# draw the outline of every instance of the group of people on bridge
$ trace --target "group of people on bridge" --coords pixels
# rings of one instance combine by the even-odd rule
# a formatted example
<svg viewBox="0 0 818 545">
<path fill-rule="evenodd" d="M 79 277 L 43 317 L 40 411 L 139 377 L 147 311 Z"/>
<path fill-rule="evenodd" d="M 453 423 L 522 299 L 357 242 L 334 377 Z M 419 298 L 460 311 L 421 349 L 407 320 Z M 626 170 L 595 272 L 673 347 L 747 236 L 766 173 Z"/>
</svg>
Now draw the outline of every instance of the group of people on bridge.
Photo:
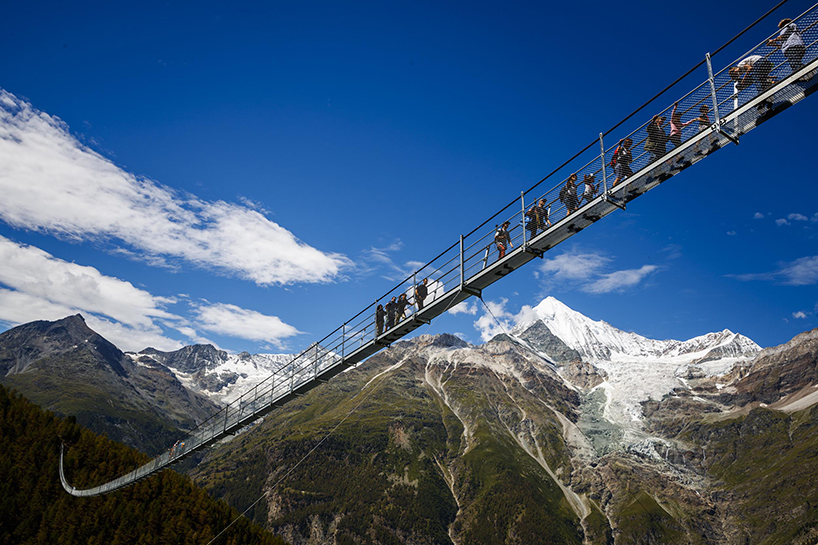
<svg viewBox="0 0 818 545">
<path fill-rule="evenodd" d="M 393 297 L 386 305 L 378 304 L 376 308 L 375 317 L 377 335 L 380 336 L 387 330 L 391 329 L 406 317 L 407 306 L 416 305 L 418 311 L 423 309 L 425 299 L 428 297 L 428 278 L 424 278 L 421 282 L 416 285 L 413 291 L 413 297 L 411 301 L 405 292 L 398 297 Z"/>
<path fill-rule="evenodd" d="M 698 101 L 691 109 L 698 105 L 698 115 L 686 121 L 682 119 L 684 113 L 677 102 L 672 106 L 668 133 L 665 128 L 667 116 L 655 114 L 645 128 L 646 136 L 642 142 L 644 151 L 648 153 L 650 164 L 668 153 L 667 144 L 672 143 L 675 150 L 683 145 L 683 129 L 691 124 L 698 123 L 698 133 L 709 129 L 712 125 L 709 106 Z M 564 206 L 566 216 L 576 212 L 584 201 L 589 204 L 598 194 L 601 183 L 595 181 L 595 174 L 583 174 L 584 192 L 578 193 L 578 174 L 572 173 L 561 189 L 557 198 L 550 202 L 545 198 L 541 198 L 525 211 L 525 229 L 530 240 L 551 226 L 551 206 L 559 200 Z M 733 96 L 737 97 L 739 92 L 755 84 L 759 94 L 768 91 L 777 81 L 770 75 L 775 66 L 768 58 L 774 51 L 764 56 L 756 54 L 748 56 L 727 71 L 734 84 Z M 801 33 L 792 19 L 786 18 L 778 23 L 779 35 L 767 41 L 766 45 L 775 48 L 780 48 L 793 73 L 802 69 L 806 48 Z M 633 174 L 632 168 L 634 143 L 632 138 L 626 137 L 620 141 L 612 153 L 609 165 L 613 170 L 615 177 L 612 188 Z M 509 232 L 511 222 L 507 221 L 495 229 L 494 244 L 498 253 L 498 259 L 502 259 L 513 246 L 512 238 Z M 757 106 L 761 113 L 772 106 L 772 100 L 767 100 Z M 798 79 L 802 82 L 811 80 L 815 75 L 815 70 Z M 697 143 L 695 154 L 705 153 Z"/>
</svg>

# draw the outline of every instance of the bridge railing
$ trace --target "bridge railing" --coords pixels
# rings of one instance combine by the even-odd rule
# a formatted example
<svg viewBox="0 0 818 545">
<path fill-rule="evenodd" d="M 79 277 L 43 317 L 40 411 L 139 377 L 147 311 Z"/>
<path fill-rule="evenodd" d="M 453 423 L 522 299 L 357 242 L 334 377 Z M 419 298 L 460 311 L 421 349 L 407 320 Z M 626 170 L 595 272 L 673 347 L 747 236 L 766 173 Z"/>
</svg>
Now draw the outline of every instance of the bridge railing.
<svg viewBox="0 0 818 545">
<path fill-rule="evenodd" d="M 191 432 L 189 440 L 193 444 L 204 442 L 236 424 L 329 369 L 342 363 L 346 355 L 377 341 L 389 332 L 386 326 L 379 328 L 376 311 L 378 305 L 386 306 L 393 297 L 408 296 L 404 319 L 412 319 L 418 312 L 415 289 L 425 277 L 429 279 L 426 305 L 460 287 L 500 258 L 494 239 L 498 227 L 508 220 L 508 232 L 513 248 L 507 248 L 508 253 L 523 246 L 549 226 L 558 223 L 589 204 L 592 199 L 612 188 L 616 178 L 612 160 L 616 147 L 627 139 L 632 140 L 630 169 L 633 173 L 674 157 L 673 150 L 678 146 L 669 140 L 658 142 L 649 150 L 648 126 L 663 118 L 660 136 L 667 138 L 674 107 L 685 126 L 679 128 L 679 143 L 683 143 L 703 130 L 711 127 L 759 92 L 754 86 L 736 93 L 728 70 L 748 55 L 761 55 L 773 64 L 771 75 L 781 78 L 790 74 L 790 67 L 780 48 L 770 46 L 767 42 L 778 35 L 777 30 L 739 58 L 703 81 L 693 89 L 657 112 L 631 131 L 610 134 L 600 140 L 600 150 L 583 154 L 560 170 L 563 174 L 562 180 L 545 189 L 542 182 L 523 194 L 517 204 L 512 203 L 496 213 L 480 228 L 465 236 L 427 264 L 420 266 L 393 288 L 330 334 L 295 357 L 292 361 Z M 818 9 L 814 6 L 794 20 L 805 42 L 805 65 L 818 55 Z M 549 214 L 543 225 L 537 225 L 530 212 L 541 200 Z M 575 187 L 565 187 L 575 175 Z M 587 191 L 590 185 L 596 191 Z"/>
<path fill-rule="evenodd" d="M 770 61 L 770 74 L 779 80 L 791 76 L 792 70 L 781 49 L 768 45 L 768 40 L 779 35 L 777 30 L 733 62 L 714 74 L 708 55 L 707 76 L 704 81 L 630 130 L 624 128 L 599 136 L 599 149 L 590 148 L 553 173 L 553 178 L 560 181 L 549 187 L 546 183 L 552 176 L 547 177 L 494 214 L 480 226 L 454 243 L 428 263 L 418 266 L 393 288 L 332 332 L 297 355 L 263 381 L 199 425 L 169 450 L 134 472 L 96 489 L 77 491 L 77 495 L 92 495 L 102 489 L 110 491 L 153 472 L 195 449 L 232 432 L 329 371 L 356 361 L 409 331 L 402 321 L 392 326 L 398 333 L 380 327 L 376 318 L 376 308 L 405 293 L 408 301 L 404 320 L 422 321 L 424 314 L 418 307 L 414 291 L 424 278 L 428 278 L 428 293 L 424 308 L 446 298 L 451 306 L 457 299 L 450 297 L 501 259 L 495 243 L 497 227 L 508 221 L 508 234 L 514 248 L 507 248 L 507 255 L 524 250 L 533 238 L 545 235 L 540 225 L 532 225 L 532 207 L 542 200 L 549 211 L 547 229 L 555 229 L 597 201 L 581 198 L 591 183 L 604 198 L 614 198 L 616 175 L 611 163 L 616 147 L 628 138 L 632 141 L 630 169 L 634 178 L 647 169 L 666 168 L 679 170 L 672 163 L 689 160 L 690 155 L 707 154 L 709 147 L 723 138 L 737 139 L 745 128 L 760 120 L 764 112 L 751 109 L 732 115 L 741 107 L 758 96 L 760 89 L 752 86 L 737 92 L 728 70 L 749 55 L 757 55 Z M 698 140 L 693 148 L 681 153 L 673 152 L 679 146 L 669 141 L 648 140 L 648 126 L 665 116 L 663 127 L 666 132 L 675 106 L 683 123 L 692 122 L 681 128 L 679 135 L 682 146 L 702 130 L 709 130 L 709 137 Z M 814 61 L 818 55 L 818 4 L 795 19 L 805 45 L 804 65 Z M 770 98 L 781 101 L 805 91 L 798 85 L 787 85 Z M 567 183 L 573 176 L 577 177 L 574 189 Z M 706 115 L 707 123 L 695 120 Z M 434 310 L 436 316 L 448 307 Z M 722 123 L 726 116 L 731 118 L 729 124 Z"/>
</svg>

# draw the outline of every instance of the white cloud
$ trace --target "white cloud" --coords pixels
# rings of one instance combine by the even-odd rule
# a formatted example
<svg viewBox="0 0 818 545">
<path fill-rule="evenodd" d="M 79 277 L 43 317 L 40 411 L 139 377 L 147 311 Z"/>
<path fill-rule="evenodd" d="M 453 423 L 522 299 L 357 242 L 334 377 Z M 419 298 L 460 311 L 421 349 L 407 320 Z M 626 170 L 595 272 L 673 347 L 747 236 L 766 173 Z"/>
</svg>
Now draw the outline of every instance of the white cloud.
<svg viewBox="0 0 818 545">
<path fill-rule="evenodd" d="M 581 282 L 599 275 L 601 271 L 611 260 L 610 258 L 597 253 L 581 253 L 575 250 L 571 250 L 550 259 L 545 259 L 540 268 L 541 273 L 548 275 L 555 281 L 564 281 Z"/>
<path fill-rule="evenodd" d="M 775 220 L 776 225 L 779 226 L 786 225 L 790 225 L 790 224 L 786 219 L 782 218 Z"/>
<path fill-rule="evenodd" d="M 334 253 L 324 253 L 300 241 L 289 231 L 268 219 L 254 207 L 221 201 L 206 201 L 191 195 L 183 195 L 167 187 L 124 171 L 104 157 L 82 145 L 59 119 L 38 111 L 27 103 L 0 89 L 0 218 L 14 227 L 39 231 L 71 240 L 103 240 L 113 245 L 124 244 L 132 254 L 153 264 L 183 261 L 265 285 L 301 282 L 328 282 L 338 278 L 352 263 L 347 257 Z"/>
<path fill-rule="evenodd" d="M 808 221 L 809 218 L 799 213 L 792 213 L 787 216 L 787 220 L 788 219 L 792 221 Z"/>
<path fill-rule="evenodd" d="M 653 265 L 645 265 L 638 269 L 604 272 L 611 262 L 612 258 L 596 253 L 584 253 L 572 250 L 546 260 L 539 268 L 540 277 L 547 288 L 555 284 L 566 285 L 579 288 L 582 292 L 597 294 L 621 291 L 636 285 L 660 267 Z M 681 255 L 678 245 L 671 245 L 664 249 L 669 253 L 668 259 L 675 258 Z"/>
<path fill-rule="evenodd" d="M 737 234 L 737 232 L 732 230 L 725 233 L 729 236 L 736 236 Z"/>
<path fill-rule="evenodd" d="M 515 316 L 505 310 L 505 306 L 509 301 L 503 297 L 499 302 L 487 301 L 485 303 L 492 312 L 485 311 L 481 317 L 473 323 L 480 334 L 481 338 L 484 342 L 489 340 L 499 334 L 511 330 L 516 322 Z"/>
<path fill-rule="evenodd" d="M 756 273 L 733 275 L 727 275 L 745 281 L 758 280 L 769 281 L 775 281 L 787 285 L 799 286 L 804 285 L 812 285 L 818 283 L 818 256 L 808 256 L 789 262 L 780 263 L 777 270 L 765 273 Z"/>
<path fill-rule="evenodd" d="M 800 319 L 804 319 L 808 316 L 802 311 L 797 311 L 799 312 L 795 312 L 792 314 L 793 318 Z"/>
<path fill-rule="evenodd" d="M 403 264 L 399 264 L 394 261 L 390 254 L 396 253 L 403 249 L 404 244 L 401 240 L 396 240 L 384 247 L 373 247 L 363 250 L 362 255 L 362 260 L 370 265 L 366 267 L 362 267 L 359 272 L 365 274 L 370 273 L 380 268 L 385 267 L 389 272 L 381 276 L 386 279 L 392 281 L 403 281 L 426 263 L 415 261 L 408 261 Z"/>
<path fill-rule="evenodd" d="M 758 212 L 756 212 L 753 217 L 755 219 L 763 219 L 764 217 L 764 215 L 762 213 Z"/>
<path fill-rule="evenodd" d="M 168 298 L 156 297 L 126 281 L 103 275 L 95 268 L 67 262 L 56 258 L 38 248 L 18 244 L 0 236 L 0 284 L 46 302 L 48 308 L 80 309 L 84 311 L 104 315 L 132 327 L 149 327 L 155 318 L 170 319 L 178 318 L 162 308 L 175 300 Z"/>
<path fill-rule="evenodd" d="M 278 317 L 266 315 L 230 304 L 200 304 L 194 311 L 197 317 L 197 322 L 203 329 L 216 333 L 249 340 L 268 342 L 279 347 L 283 346 L 282 340 L 302 333 L 295 328 L 281 321 Z"/>
<path fill-rule="evenodd" d="M 622 270 L 603 275 L 598 279 L 591 283 L 583 287 L 583 291 L 597 294 L 623 290 L 634 286 L 638 284 L 647 276 L 659 268 L 654 265 L 645 265 L 638 269 Z"/>
<path fill-rule="evenodd" d="M 467 301 L 463 301 L 449 310 L 448 313 L 453 315 L 462 314 L 472 315 L 476 315 L 478 311 L 478 306 L 476 302 L 470 303 Z"/>
<path fill-rule="evenodd" d="M 180 341 L 167 337 L 162 328 L 175 329 L 194 342 L 215 344 L 198 333 L 187 318 L 168 311 L 167 307 L 177 304 L 176 298 L 158 297 L 123 280 L 104 275 L 94 268 L 64 261 L 38 248 L 19 244 L 0 236 L 0 287 L 0 317 L 0 322 L 15 325 L 36 320 L 57 320 L 73 314 L 82 313 L 88 325 L 123 350 L 137 351 L 152 346 L 161 350 L 174 350 L 183 346 Z M 268 316 L 232 305 L 204 303 L 194 305 L 193 313 L 200 321 L 203 329 L 238 338 L 281 344 L 281 340 L 299 333 L 296 329 L 273 316 Z"/>
</svg>

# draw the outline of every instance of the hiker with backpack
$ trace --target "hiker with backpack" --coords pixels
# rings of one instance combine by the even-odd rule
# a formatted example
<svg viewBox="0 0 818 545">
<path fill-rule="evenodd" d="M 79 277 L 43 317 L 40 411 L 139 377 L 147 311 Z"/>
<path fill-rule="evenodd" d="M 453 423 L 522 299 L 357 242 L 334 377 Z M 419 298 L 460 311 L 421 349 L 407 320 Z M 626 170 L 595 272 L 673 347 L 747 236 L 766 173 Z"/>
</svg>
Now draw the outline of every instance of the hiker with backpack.
<svg viewBox="0 0 818 545">
<path fill-rule="evenodd" d="M 545 231 L 547 227 L 551 227 L 550 217 L 550 205 L 547 205 L 545 198 L 541 198 L 538 203 L 539 217 L 539 228 L 541 231 Z"/>
<path fill-rule="evenodd" d="M 573 173 L 569 177 L 559 194 L 559 200 L 566 206 L 566 215 L 570 214 L 578 209 L 577 190 L 576 186 L 577 174 Z"/>
<path fill-rule="evenodd" d="M 612 157 L 611 162 L 616 177 L 613 183 L 614 186 L 633 174 L 630 165 L 632 162 L 632 153 L 631 149 L 633 142 L 631 138 L 624 138 L 619 144 L 615 150 Z"/>
<path fill-rule="evenodd" d="M 600 183 L 594 184 L 595 179 L 595 175 L 585 173 L 583 181 L 584 186 L 584 190 L 579 200 L 578 205 L 581 205 L 583 199 L 585 200 L 586 204 L 591 202 L 596 195 L 598 191 Z"/>
<path fill-rule="evenodd" d="M 494 239 L 495 245 L 499 254 L 498 259 L 502 259 L 505 255 L 507 250 L 513 247 L 510 236 L 508 232 L 508 228 L 510 225 L 510 221 L 505 221 L 500 228 L 496 230 Z"/>
</svg>

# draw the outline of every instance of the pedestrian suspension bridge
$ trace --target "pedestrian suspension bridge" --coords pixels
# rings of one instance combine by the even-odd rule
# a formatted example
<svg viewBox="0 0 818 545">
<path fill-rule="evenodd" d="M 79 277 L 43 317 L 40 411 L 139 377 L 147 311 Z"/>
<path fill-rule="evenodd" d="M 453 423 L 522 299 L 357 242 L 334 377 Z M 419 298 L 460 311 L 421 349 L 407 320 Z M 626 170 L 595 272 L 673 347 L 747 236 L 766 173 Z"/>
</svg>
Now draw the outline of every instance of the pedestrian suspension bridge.
<svg viewBox="0 0 818 545">
<path fill-rule="evenodd" d="M 682 129 L 680 144 L 661 142 L 658 154 L 653 143 L 648 146 L 648 126 L 656 117 L 628 133 L 611 130 L 590 146 L 527 191 L 388 292 L 319 341 L 293 358 L 288 364 L 198 426 L 166 452 L 126 475 L 92 488 L 76 489 L 66 479 L 61 452 L 60 479 L 65 490 L 76 497 L 94 496 L 113 492 L 154 474 L 194 452 L 214 444 L 370 356 L 471 297 L 482 297 L 481 291 L 616 210 L 718 150 L 739 143 L 741 137 L 818 90 L 818 8 L 818 4 L 794 20 L 805 44 L 804 66 L 793 68 L 778 46 L 767 42 L 779 33 L 768 36 L 746 54 L 714 73 L 709 53 L 706 57 L 707 78 L 699 85 L 673 102 L 685 123 L 702 115 L 702 106 L 707 106 L 707 118 Z M 753 75 L 757 84 L 743 88 L 731 79 L 729 69 L 753 54 L 769 61 L 771 80 L 763 83 Z M 405 293 L 411 304 L 404 319 L 380 333 L 375 314 L 377 307 Z M 617 183 L 611 162 L 616 147 L 628 137 L 632 142 L 631 174 Z M 496 227 L 507 221 L 510 244 L 503 258 L 495 248 Z M 419 310 L 414 289 L 424 279 L 428 279 L 428 296 Z M 542 200 L 550 216 L 533 219 L 529 211 Z M 544 182 L 558 175 L 563 180 L 548 189 Z M 670 119 L 672 105 L 656 114 Z M 583 191 L 590 183 L 597 190 L 594 196 Z M 570 188 L 571 174 L 576 174 L 577 186 Z M 573 196 L 566 196 L 566 184 Z"/>
</svg>

